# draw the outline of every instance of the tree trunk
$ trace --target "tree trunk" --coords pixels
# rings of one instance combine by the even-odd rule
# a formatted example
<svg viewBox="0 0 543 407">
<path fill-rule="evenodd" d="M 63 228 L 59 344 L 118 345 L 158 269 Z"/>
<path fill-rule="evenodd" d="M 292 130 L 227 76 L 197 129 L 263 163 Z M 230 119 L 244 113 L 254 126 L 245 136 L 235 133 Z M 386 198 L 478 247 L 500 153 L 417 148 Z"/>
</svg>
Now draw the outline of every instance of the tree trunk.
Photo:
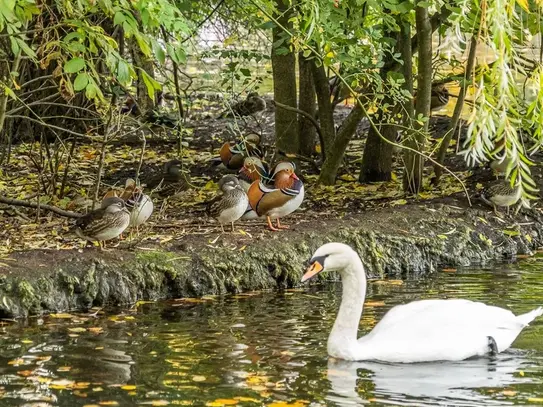
<svg viewBox="0 0 543 407">
<path fill-rule="evenodd" d="M 273 42 L 271 56 L 273 74 L 274 92 L 274 99 L 279 103 L 296 108 L 297 106 L 296 81 L 296 67 L 295 54 L 289 50 L 290 41 L 287 35 L 281 28 L 277 26 L 273 28 Z M 275 109 L 275 130 L 276 146 L 278 150 L 288 153 L 297 153 L 299 149 L 299 145 L 297 115 L 295 112 L 284 109 Z M 289 19 L 290 15 L 287 0 L 276 0 L 276 5 L 278 13 L 277 21 L 284 27 L 290 27 Z"/>
<path fill-rule="evenodd" d="M 372 127 L 370 127 L 364 150 L 363 157 L 359 179 L 360 183 L 390 181 L 392 177 L 392 168 L 393 146 L 382 139 L 382 137 L 395 142 L 397 134 L 396 126 L 392 124 L 381 123 L 376 125 L 381 135 Z M 384 117 L 378 116 L 377 118 L 378 122 L 384 121 Z"/>
<path fill-rule="evenodd" d="M 311 68 L 312 62 L 303 57 L 301 52 L 298 56 L 299 78 L 299 109 L 306 112 L 314 118 L 316 113 L 315 92 L 315 87 Z M 309 120 L 300 114 L 298 120 L 299 144 L 299 153 L 305 156 L 309 157 L 315 152 L 316 132 L 315 128 Z"/>
<path fill-rule="evenodd" d="M 430 115 L 432 80 L 432 27 L 427 7 L 419 7 L 416 7 L 416 21 L 417 35 L 419 39 L 418 64 L 417 89 L 416 118 L 422 115 L 425 119 L 423 123 L 419 121 L 414 121 L 413 126 L 415 133 L 408 141 L 408 145 L 415 150 L 419 152 L 424 152 L 424 143 L 428 127 L 428 119 Z M 403 185 L 405 191 L 414 194 L 418 194 L 422 186 L 423 176 L 423 157 L 419 154 L 410 151 L 406 151 L 405 156 L 405 167 Z"/>
<path fill-rule="evenodd" d="M 318 104 L 318 116 L 323 136 L 324 145 L 321 148 L 327 158 L 330 153 L 332 153 L 331 148 L 335 138 L 335 125 L 333 115 L 333 107 L 330 98 L 330 90 L 328 78 L 325 69 L 323 65 L 317 66 L 313 61 L 311 65 Z"/>
<path fill-rule="evenodd" d="M 323 164 L 319 178 L 319 183 L 327 185 L 334 185 L 337 174 L 343 160 L 345 151 L 349 143 L 356 131 L 358 125 L 364 116 L 364 111 L 358 102 L 342 124 L 341 128 L 332 145 L 328 150 L 326 155 L 326 159 Z"/>
</svg>

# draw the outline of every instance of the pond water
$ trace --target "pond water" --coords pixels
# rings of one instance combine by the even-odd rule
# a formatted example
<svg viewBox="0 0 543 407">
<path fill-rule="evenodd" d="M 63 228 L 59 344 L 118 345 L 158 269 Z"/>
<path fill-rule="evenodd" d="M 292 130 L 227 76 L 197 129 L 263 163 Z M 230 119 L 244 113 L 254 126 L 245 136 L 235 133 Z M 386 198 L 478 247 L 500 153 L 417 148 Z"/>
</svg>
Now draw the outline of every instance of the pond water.
<svg viewBox="0 0 543 407">
<path fill-rule="evenodd" d="M 511 350 L 493 359 L 480 359 L 454 363 L 430 363 L 411 365 L 364 363 L 340 363 L 327 360 L 326 341 L 340 302 L 340 283 L 334 283 L 323 287 L 309 287 L 277 293 L 263 293 L 202 299 L 138 304 L 134 309 L 102 314 L 62 314 L 19 323 L 7 322 L 1 328 L 0 355 L 0 406 L 136 406 L 140 405 L 251 406 L 283 407 L 381 405 L 434 406 L 543 405 L 543 320 L 536 321 L 523 332 Z M 391 306 L 423 298 L 457 297 L 474 299 L 509 308 L 516 313 L 525 312 L 543 303 L 543 261 L 533 257 L 519 265 L 506 265 L 490 270 L 441 271 L 423 278 L 371 282 L 360 332 L 369 331 Z"/>
</svg>

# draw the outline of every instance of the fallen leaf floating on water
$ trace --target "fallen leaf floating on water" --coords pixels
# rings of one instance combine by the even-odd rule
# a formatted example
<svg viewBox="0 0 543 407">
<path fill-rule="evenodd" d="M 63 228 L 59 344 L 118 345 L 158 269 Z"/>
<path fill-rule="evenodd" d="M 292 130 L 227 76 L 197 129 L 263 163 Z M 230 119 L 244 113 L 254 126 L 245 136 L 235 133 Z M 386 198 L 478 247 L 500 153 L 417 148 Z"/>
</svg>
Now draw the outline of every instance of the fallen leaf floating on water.
<svg viewBox="0 0 543 407">
<path fill-rule="evenodd" d="M 58 313 L 56 314 L 50 314 L 49 316 L 50 318 L 65 319 L 71 319 L 75 318 L 75 316 L 67 313 Z"/>
<path fill-rule="evenodd" d="M 511 390 L 503 390 L 502 393 L 505 396 L 511 397 L 516 395 L 517 393 L 517 391 Z"/>
<path fill-rule="evenodd" d="M 374 283 L 373 284 L 392 285 L 401 285 L 405 282 L 402 280 L 374 280 L 370 282 Z"/>
<path fill-rule="evenodd" d="M 196 375 L 192 377 L 192 380 L 196 382 L 202 382 L 206 381 L 206 377 L 201 375 Z"/>
<path fill-rule="evenodd" d="M 458 270 L 455 268 L 445 268 L 441 270 L 444 272 L 448 272 L 453 273 L 451 272 L 455 272 Z"/>
<path fill-rule="evenodd" d="M 121 389 L 128 391 L 131 391 L 136 389 L 136 386 L 134 385 L 125 385 L 121 386 Z"/>
<path fill-rule="evenodd" d="M 364 304 L 365 307 L 375 307 L 384 306 L 385 304 L 385 302 L 383 301 L 366 301 Z"/>
</svg>

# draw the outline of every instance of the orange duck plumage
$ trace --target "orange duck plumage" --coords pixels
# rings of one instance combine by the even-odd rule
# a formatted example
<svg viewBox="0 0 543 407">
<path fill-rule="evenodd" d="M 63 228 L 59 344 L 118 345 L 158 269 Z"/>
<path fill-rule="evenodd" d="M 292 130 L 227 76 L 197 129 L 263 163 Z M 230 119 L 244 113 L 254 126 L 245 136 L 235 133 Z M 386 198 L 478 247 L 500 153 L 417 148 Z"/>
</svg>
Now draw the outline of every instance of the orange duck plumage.
<svg viewBox="0 0 543 407">
<path fill-rule="evenodd" d="M 256 181 L 252 183 L 247 193 L 249 200 L 249 204 L 258 217 L 266 216 L 268 227 L 272 230 L 276 231 L 280 229 L 289 227 L 281 224 L 279 219 L 295 211 L 301 204 L 304 198 L 304 185 L 294 172 L 295 168 L 293 164 L 289 162 L 281 162 L 276 166 L 272 176 L 274 180 L 274 188 L 268 188 L 260 181 Z M 273 226 L 271 221 L 277 218 L 277 228 Z"/>
</svg>

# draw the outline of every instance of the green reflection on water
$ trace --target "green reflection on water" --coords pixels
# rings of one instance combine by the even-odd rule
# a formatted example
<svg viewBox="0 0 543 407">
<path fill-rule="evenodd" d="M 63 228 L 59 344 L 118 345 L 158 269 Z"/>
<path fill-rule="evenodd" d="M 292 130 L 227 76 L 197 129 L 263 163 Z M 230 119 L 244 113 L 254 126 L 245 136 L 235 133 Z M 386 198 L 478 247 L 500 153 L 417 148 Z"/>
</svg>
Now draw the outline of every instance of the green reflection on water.
<svg viewBox="0 0 543 407">
<path fill-rule="evenodd" d="M 537 321 L 520 336 L 512 350 L 492 360 L 481 359 L 462 362 L 409 365 L 392 365 L 369 363 L 352 364 L 329 361 L 326 355 L 326 341 L 339 305 L 339 283 L 323 288 L 313 287 L 279 293 L 262 293 L 197 301 L 175 301 L 158 304 L 145 304 L 133 311 L 96 317 L 91 315 L 76 315 L 71 318 L 50 318 L 3 326 L 0 347 L 0 405 L 58 406 L 113 405 L 220 405 L 323 406 L 361 405 L 368 403 L 400 405 L 435 405 L 439 403 L 460 406 L 543 404 L 543 370 L 540 365 L 543 357 L 543 321 Z M 366 308 L 361 323 L 361 333 L 368 332 L 391 306 L 423 298 L 468 298 L 509 308 L 516 313 L 526 312 L 542 303 L 542 259 L 536 257 L 517 265 L 505 265 L 493 270 L 469 270 L 437 273 L 423 278 L 409 279 L 402 284 L 369 284 Z"/>
</svg>

